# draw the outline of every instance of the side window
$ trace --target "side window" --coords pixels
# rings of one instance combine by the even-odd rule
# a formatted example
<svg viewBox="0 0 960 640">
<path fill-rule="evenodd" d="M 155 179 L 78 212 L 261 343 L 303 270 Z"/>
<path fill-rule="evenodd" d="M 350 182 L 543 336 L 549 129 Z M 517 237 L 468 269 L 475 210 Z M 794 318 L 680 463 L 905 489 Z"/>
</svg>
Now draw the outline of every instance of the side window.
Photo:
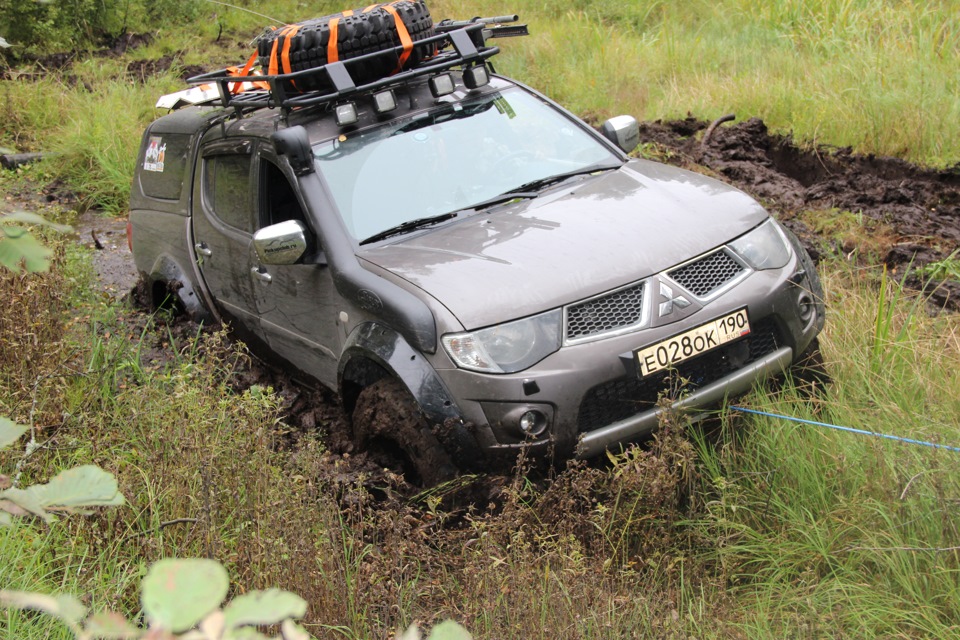
<svg viewBox="0 0 960 640">
<path fill-rule="evenodd" d="M 261 227 L 267 226 L 289 220 L 297 220 L 309 227 L 293 187 L 280 169 L 270 161 L 263 159 L 261 163 L 260 218 Z"/>
<path fill-rule="evenodd" d="M 204 200 L 221 221 L 235 228 L 252 233 L 253 229 L 253 221 L 250 191 L 250 177 L 251 155 L 214 155 L 204 159 Z"/>
<path fill-rule="evenodd" d="M 147 196 L 158 199 L 180 200 L 190 140 L 190 135 L 172 134 L 163 134 L 157 135 L 147 134 L 143 144 L 140 177 L 142 192 Z"/>
</svg>

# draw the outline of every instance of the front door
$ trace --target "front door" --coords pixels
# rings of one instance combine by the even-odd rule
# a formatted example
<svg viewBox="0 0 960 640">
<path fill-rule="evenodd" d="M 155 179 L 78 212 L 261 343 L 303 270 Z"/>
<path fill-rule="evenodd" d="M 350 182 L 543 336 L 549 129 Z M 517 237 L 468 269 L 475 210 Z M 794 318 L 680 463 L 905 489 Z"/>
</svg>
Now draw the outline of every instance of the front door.
<svg viewBox="0 0 960 640">
<path fill-rule="evenodd" d="M 261 328 L 272 350 L 295 366 L 332 389 L 336 389 L 338 360 L 341 347 L 341 339 L 337 321 L 340 308 L 330 269 L 322 264 L 266 265 L 257 263 L 258 275 L 254 280 L 254 293 L 260 317 Z M 258 225 L 262 227 L 293 219 L 299 220 L 313 233 L 311 224 L 298 197 L 291 175 L 286 174 L 269 147 L 263 147 L 258 159 L 257 182 L 259 190 L 256 199 Z"/>
</svg>

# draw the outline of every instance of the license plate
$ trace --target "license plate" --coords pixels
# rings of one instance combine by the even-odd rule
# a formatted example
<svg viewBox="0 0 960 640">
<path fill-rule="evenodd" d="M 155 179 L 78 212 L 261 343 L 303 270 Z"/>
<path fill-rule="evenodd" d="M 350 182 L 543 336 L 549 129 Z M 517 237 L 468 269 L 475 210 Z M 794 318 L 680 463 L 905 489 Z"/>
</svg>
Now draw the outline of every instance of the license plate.
<svg viewBox="0 0 960 640">
<path fill-rule="evenodd" d="M 746 308 L 744 308 L 647 347 L 635 351 L 641 377 L 672 367 L 679 363 L 733 341 L 750 333 L 750 326 Z"/>
</svg>

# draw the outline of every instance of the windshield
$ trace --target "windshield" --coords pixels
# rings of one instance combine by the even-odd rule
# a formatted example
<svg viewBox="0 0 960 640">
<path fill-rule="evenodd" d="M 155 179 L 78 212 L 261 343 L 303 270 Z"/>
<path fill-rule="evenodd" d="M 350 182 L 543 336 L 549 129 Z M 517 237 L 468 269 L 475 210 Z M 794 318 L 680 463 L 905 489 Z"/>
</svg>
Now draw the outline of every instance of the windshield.
<svg viewBox="0 0 960 640">
<path fill-rule="evenodd" d="M 621 161 L 602 144 L 559 112 L 528 93 L 514 89 L 469 102 L 443 105 L 434 110 L 372 130 L 347 135 L 313 148 L 318 170 L 323 174 L 345 223 L 355 239 L 362 240 L 403 223 L 465 209 L 530 182 L 583 169 L 617 165 Z"/>
</svg>

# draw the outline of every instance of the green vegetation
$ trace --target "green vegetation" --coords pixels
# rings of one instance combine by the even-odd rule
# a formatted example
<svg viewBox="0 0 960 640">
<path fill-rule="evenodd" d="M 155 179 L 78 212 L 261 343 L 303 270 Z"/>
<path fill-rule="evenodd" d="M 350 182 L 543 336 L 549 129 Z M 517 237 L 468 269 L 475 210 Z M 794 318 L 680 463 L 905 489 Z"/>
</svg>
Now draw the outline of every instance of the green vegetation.
<svg viewBox="0 0 960 640">
<path fill-rule="evenodd" d="M 584 638 L 647 636 L 708 637 L 951 637 L 960 629 L 960 454 L 729 411 L 718 416 L 720 427 L 703 433 L 672 417 L 650 450 L 628 450 L 603 470 L 576 464 L 543 488 L 519 475 L 508 482 L 499 512 L 454 509 L 444 491 L 417 499 L 376 502 L 397 491 L 387 478 L 345 477 L 314 435 L 293 430 L 277 416 L 280 400 L 270 387 L 234 388 L 249 358 L 218 333 L 202 333 L 161 313 L 150 317 L 94 296 L 88 256 L 51 236 L 53 269 L 44 274 L 0 274 L 0 414 L 36 430 L 38 448 L 0 451 L 0 469 L 20 468 L 26 483 L 46 481 L 61 469 L 94 462 L 115 475 L 128 505 L 84 519 L 65 519 L 52 529 L 31 520 L 0 529 L 0 587 L 19 590 L 88 594 L 90 609 L 139 613 L 139 584 L 151 563 L 169 556 L 216 558 L 243 589 L 283 587 L 308 601 L 304 626 L 317 637 L 380 638 L 416 623 L 455 618 L 479 637 Z M 520 13 L 535 35 L 525 41 L 503 41 L 499 67 L 593 118 L 624 112 L 647 118 L 756 116 L 797 138 L 945 166 L 960 162 L 960 36 L 955 3 L 836 0 L 747 3 L 742 0 L 634 3 L 592 0 L 554 4 L 524 0 L 473 3 L 431 2 L 436 17 Z M 56 153 L 42 164 L 0 176 L 5 189 L 24 178 L 65 180 L 90 205 L 122 214 L 140 133 L 159 94 L 180 88 L 179 72 L 188 64 L 237 64 L 251 52 L 250 40 L 270 20 L 209 3 L 195 5 L 199 17 L 185 29 L 159 17 L 170 3 L 156 3 L 156 15 L 129 13 L 131 29 L 153 25 L 154 41 L 121 57 L 79 57 L 66 73 L 26 79 L 33 68 L 9 58 L 0 87 L 0 146 Z M 822 265 L 831 316 L 821 343 L 832 385 L 814 394 L 790 384 L 740 400 L 743 407 L 960 447 L 960 316 L 934 316 L 882 272 L 830 258 Z M 864 230 L 856 212 L 812 211 L 799 216 L 846 249 L 872 255 L 882 228 Z M 15 638 L 71 637 L 66 626 L 49 618 L 4 609 L 0 631 Z M 329 1 L 307 5 L 285 1 L 249 6 L 289 22 L 346 7 Z M 957 278 L 955 255 L 920 276 Z M 165 56 L 173 65 L 161 75 L 143 74 L 141 63 Z M 28 6 L 0 1 L 0 14 Z"/>
<path fill-rule="evenodd" d="M 674 3 L 589 0 L 558 4 L 516 0 L 473 2 L 438 0 L 429 4 L 436 18 L 519 13 L 534 35 L 522 41 L 503 41 L 498 67 L 581 113 L 597 119 L 625 112 L 646 120 L 683 117 L 689 112 L 707 120 L 732 111 L 742 119 L 758 115 L 774 130 L 792 133 L 800 141 L 852 147 L 859 152 L 894 155 L 925 164 L 943 166 L 960 163 L 960 94 L 956 71 L 960 63 L 960 24 L 955 18 L 956 6 L 951 2 L 893 3 L 882 0 L 796 0 L 759 5 L 743 0 Z M 155 116 L 155 98 L 183 85 L 178 76 L 185 65 L 221 66 L 242 63 L 252 51 L 252 39 L 267 26 L 304 19 L 345 8 L 343 3 L 327 1 L 307 5 L 284 0 L 266 7 L 243 1 L 233 9 L 217 3 L 143 3 L 157 13 L 152 19 L 137 2 L 131 2 L 123 23 L 129 31 L 152 34 L 153 42 L 122 57 L 97 57 L 70 66 L 67 80 L 52 75 L 37 83 L 0 81 L 0 102 L 6 115 L 0 127 L 0 146 L 57 153 L 52 171 L 85 197 L 86 204 L 121 213 L 125 207 L 130 171 L 142 128 Z M 75 3 L 0 3 L 0 34 L 15 45 L 5 50 L 12 62 L 25 48 L 3 32 L 3 16 Z M 173 63 L 168 72 L 148 79 L 127 63 L 165 57 Z M 34 37 L 32 49 L 63 50 L 63 40 Z M 159 17 L 166 6 L 184 8 L 169 20 Z M 22 64 L 11 62 L 14 75 L 25 70 Z M 179 26 L 194 13 L 197 20 Z M 98 117 L 108 109 L 112 118 Z"/>
</svg>

